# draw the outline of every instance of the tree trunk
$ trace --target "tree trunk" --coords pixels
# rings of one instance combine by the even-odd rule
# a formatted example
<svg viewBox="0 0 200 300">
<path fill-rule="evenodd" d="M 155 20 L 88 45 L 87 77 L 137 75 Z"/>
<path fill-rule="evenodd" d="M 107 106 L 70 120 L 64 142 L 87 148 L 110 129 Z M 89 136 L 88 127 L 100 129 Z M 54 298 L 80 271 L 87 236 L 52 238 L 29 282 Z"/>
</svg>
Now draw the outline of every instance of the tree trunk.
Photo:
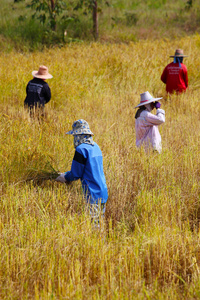
<svg viewBox="0 0 200 300">
<path fill-rule="evenodd" d="M 98 38 L 98 11 L 97 13 L 98 8 L 97 1 L 94 0 L 93 3 L 93 35 L 96 41 Z"/>
<path fill-rule="evenodd" d="M 54 11 L 55 9 L 55 0 L 50 0 L 51 4 L 51 28 L 54 32 L 56 29 L 56 15 Z"/>
<path fill-rule="evenodd" d="M 55 4 L 54 0 L 51 0 L 51 11 L 53 12 L 55 8 Z"/>
</svg>

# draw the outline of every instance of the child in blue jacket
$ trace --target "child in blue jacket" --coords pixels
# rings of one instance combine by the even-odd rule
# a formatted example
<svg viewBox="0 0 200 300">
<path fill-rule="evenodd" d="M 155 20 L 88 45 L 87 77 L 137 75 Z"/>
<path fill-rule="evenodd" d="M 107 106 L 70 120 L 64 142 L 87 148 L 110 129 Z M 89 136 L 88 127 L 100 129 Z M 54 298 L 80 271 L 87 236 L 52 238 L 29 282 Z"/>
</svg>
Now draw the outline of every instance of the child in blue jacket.
<svg viewBox="0 0 200 300">
<path fill-rule="evenodd" d="M 106 181 L 103 169 L 103 160 L 102 153 L 99 147 L 93 140 L 92 136 L 94 135 L 91 131 L 87 122 L 83 119 L 79 119 L 73 123 L 72 128 L 73 129 L 66 133 L 74 136 L 74 144 L 75 152 L 70 171 L 60 174 L 56 179 L 56 181 L 67 183 L 80 179 L 82 184 L 83 191 L 86 201 L 89 204 L 91 216 L 95 219 L 99 217 L 99 208 L 101 208 L 100 210 L 104 215 L 105 209 L 105 203 L 107 202 L 108 196 Z"/>
</svg>

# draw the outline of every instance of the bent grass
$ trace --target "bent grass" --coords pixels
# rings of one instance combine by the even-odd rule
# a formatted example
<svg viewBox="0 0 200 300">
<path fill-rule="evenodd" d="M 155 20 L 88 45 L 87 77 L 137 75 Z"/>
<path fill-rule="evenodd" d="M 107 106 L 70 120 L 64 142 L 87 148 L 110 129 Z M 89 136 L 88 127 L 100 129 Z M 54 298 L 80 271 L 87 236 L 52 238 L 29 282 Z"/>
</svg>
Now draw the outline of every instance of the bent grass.
<svg viewBox="0 0 200 300">
<path fill-rule="evenodd" d="M 0 205 L 1 262 L 0 269 L 0 299 L 167 299 L 195 299 L 199 297 L 200 248 L 199 237 L 200 203 L 199 170 L 200 163 L 199 148 L 200 118 L 199 89 L 197 83 L 199 79 L 199 63 L 198 58 L 200 39 L 196 36 L 176 41 L 147 41 L 126 45 L 102 45 L 97 43 L 77 45 L 70 45 L 65 48 L 31 53 L 23 55 L 14 51 L 9 54 L 1 53 L 0 60 L 0 84 L 2 92 L 0 96 L 0 138 L 1 142 Z M 63 172 L 70 169 L 74 151 L 72 137 L 65 135 L 74 121 L 80 118 L 86 119 L 95 135 L 94 139 L 99 145 L 103 153 L 105 174 L 109 193 L 103 230 L 97 231 L 91 225 L 89 216 L 85 212 L 80 183 L 75 181 L 70 187 L 57 182 L 46 180 L 38 186 L 34 181 L 26 182 L 21 179 L 27 178 L 27 170 L 34 169 L 40 176 L 48 161 L 54 169 Z M 134 108 L 139 103 L 140 93 L 147 90 L 156 97 L 163 96 L 162 105 L 166 113 L 166 123 L 160 126 L 163 146 L 161 155 L 147 155 L 135 147 Z M 52 100 L 46 106 L 47 116 L 43 122 L 30 118 L 23 106 L 26 84 L 31 78 L 31 72 L 42 64 L 47 65 L 54 78 L 48 81 L 52 91 Z M 176 47 L 182 47 L 189 57 L 185 62 L 188 68 L 190 88 L 184 95 L 167 97 L 164 86 L 159 79 L 162 71 Z"/>
</svg>

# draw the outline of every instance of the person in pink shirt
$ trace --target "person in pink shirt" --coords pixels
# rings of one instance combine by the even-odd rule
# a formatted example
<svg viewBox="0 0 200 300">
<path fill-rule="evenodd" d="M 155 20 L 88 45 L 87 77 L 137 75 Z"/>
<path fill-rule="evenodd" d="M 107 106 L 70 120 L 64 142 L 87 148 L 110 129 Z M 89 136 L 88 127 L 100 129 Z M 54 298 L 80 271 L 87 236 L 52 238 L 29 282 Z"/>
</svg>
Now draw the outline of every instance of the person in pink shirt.
<svg viewBox="0 0 200 300">
<path fill-rule="evenodd" d="M 136 113 L 135 116 L 136 143 L 136 146 L 139 147 L 143 146 L 146 152 L 150 152 L 152 150 L 156 151 L 160 154 L 162 149 L 161 141 L 161 137 L 157 126 L 165 122 L 165 112 L 162 108 L 160 110 L 161 104 L 157 101 L 163 98 L 154 98 L 147 90 L 147 92 L 140 94 L 140 103 L 134 108 L 139 108 Z M 152 114 L 151 111 L 156 107 L 156 115 Z"/>
<path fill-rule="evenodd" d="M 174 93 L 181 93 L 187 89 L 188 85 L 188 75 L 186 66 L 183 63 L 183 58 L 187 56 L 183 54 L 183 50 L 181 49 L 177 49 L 174 56 L 169 56 L 174 58 L 174 61 L 167 65 L 164 70 L 161 76 L 161 81 L 166 84 L 166 91 L 171 94 Z"/>
</svg>

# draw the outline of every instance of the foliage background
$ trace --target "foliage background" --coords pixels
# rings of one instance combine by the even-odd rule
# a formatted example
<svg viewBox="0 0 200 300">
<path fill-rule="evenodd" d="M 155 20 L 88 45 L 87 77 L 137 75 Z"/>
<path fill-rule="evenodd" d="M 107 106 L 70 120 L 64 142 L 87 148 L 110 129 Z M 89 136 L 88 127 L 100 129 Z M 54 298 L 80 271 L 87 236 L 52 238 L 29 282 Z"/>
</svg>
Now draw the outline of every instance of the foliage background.
<svg viewBox="0 0 200 300">
<path fill-rule="evenodd" d="M 110 0 L 106 1 L 102 0 L 98 1 L 99 21 L 99 41 L 104 42 L 123 43 L 134 42 L 145 38 L 157 39 L 160 37 L 168 39 L 176 39 L 196 33 L 200 32 L 200 5 L 199 1 L 191 0 L 178 1 L 168 0 L 143 0 L 139 1 L 121 0 Z M 8 49 L 13 48 L 25 51 L 39 49 L 56 45 L 60 47 L 71 42 L 93 41 L 92 28 L 92 12 L 88 10 L 86 5 L 81 8 L 77 9 L 79 2 L 88 2 L 79 0 L 72 1 L 62 0 L 65 5 L 57 17 L 57 27 L 56 31 L 52 31 L 48 23 L 41 24 L 37 18 L 32 19 L 32 15 L 36 12 L 34 10 L 26 7 L 32 0 L 19 0 L 15 3 L 14 0 L 1 0 L 0 23 L 0 31 L 1 39 L 0 48 Z M 41 10 L 38 16 L 44 12 Z M 45 15 L 48 16 L 46 11 Z"/>
</svg>

